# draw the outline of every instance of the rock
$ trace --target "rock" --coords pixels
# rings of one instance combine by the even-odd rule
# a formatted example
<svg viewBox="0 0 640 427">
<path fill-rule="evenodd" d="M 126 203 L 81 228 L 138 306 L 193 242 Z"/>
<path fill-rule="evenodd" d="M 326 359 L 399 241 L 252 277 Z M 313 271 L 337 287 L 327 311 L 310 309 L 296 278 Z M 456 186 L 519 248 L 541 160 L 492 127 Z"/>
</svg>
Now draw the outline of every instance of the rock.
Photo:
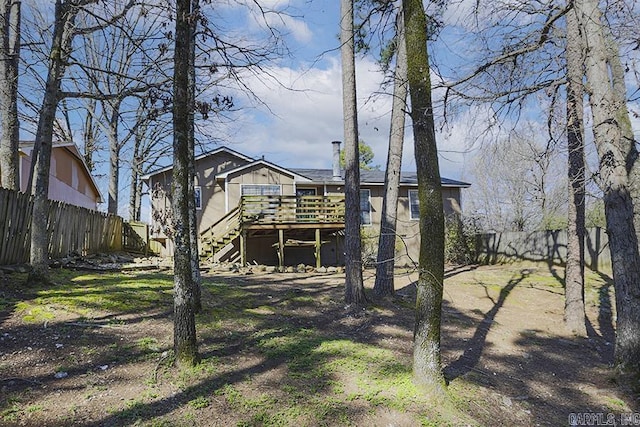
<svg viewBox="0 0 640 427">
<path fill-rule="evenodd" d="M 125 254 L 118 254 L 116 258 L 117 260 L 117 262 L 126 263 L 130 263 L 134 262 L 135 258 L 129 255 Z"/>
<path fill-rule="evenodd" d="M 58 379 L 66 378 L 68 375 L 68 373 L 66 372 L 62 372 L 56 372 L 54 375 L 55 378 Z"/>
<path fill-rule="evenodd" d="M 286 267 L 285 272 L 288 273 L 294 273 L 295 271 L 294 267 L 290 266 L 288 267 Z"/>
<path fill-rule="evenodd" d="M 337 272 L 337 268 L 332 266 L 333 267 L 328 267 L 327 269 L 327 273 L 335 273 Z"/>
<path fill-rule="evenodd" d="M 275 273 L 277 270 L 278 269 L 274 266 L 267 266 L 265 269 L 266 272 L 269 273 Z"/>
<path fill-rule="evenodd" d="M 28 266 L 24 265 L 18 265 L 13 267 L 14 271 L 18 273 L 27 273 L 31 270 L 30 269 Z"/>
</svg>

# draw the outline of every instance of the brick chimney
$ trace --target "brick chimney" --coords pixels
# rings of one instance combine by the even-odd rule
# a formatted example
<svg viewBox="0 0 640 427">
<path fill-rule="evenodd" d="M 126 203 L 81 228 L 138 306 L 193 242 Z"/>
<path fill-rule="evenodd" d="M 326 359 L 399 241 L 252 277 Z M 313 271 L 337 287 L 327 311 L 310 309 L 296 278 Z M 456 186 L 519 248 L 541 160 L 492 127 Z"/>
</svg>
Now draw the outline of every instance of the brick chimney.
<svg viewBox="0 0 640 427">
<path fill-rule="evenodd" d="M 342 179 L 341 175 L 340 160 L 340 149 L 341 141 L 332 141 L 333 149 L 333 178 L 332 176 L 333 181 L 341 181 Z"/>
</svg>

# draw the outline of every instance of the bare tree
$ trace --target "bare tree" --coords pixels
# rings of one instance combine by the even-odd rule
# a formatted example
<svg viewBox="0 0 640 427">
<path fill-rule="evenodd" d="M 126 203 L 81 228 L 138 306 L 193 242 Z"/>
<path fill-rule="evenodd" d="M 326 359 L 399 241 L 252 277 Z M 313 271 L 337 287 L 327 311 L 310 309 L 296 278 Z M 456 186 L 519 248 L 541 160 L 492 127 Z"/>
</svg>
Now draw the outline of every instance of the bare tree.
<svg viewBox="0 0 640 427">
<path fill-rule="evenodd" d="M 567 95 L 567 137 L 568 159 L 568 184 L 569 198 L 568 202 L 567 253 L 565 273 L 565 311 L 564 316 L 567 327 L 575 334 L 581 336 L 587 336 L 584 294 L 584 246 L 585 224 L 585 169 L 583 107 L 584 86 L 583 81 L 584 48 L 575 9 L 571 9 L 566 16 L 567 35 L 566 39 Z"/>
<path fill-rule="evenodd" d="M 30 260 L 32 269 L 28 281 L 33 282 L 48 282 L 48 252 L 47 209 L 50 163 L 52 148 L 53 131 L 57 106 L 61 98 L 60 87 L 71 51 L 75 28 L 75 20 L 81 7 L 95 2 L 95 0 L 56 0 L 55 7 L 53 36 L 44 95 L 38 118 L 38 126 L 32 156 L 32 169 L 35 173 L 35 180 L 32 192 L 33 196 L 33 210 L 31 224 L 31 237 Z"/>
<path fill-rule="evenodd" d="M 163 142 L 172 131 L 169 121 L 158 119 L 156 110 L 147 104 L 146 98 L 140 100 L 136 115 L 134 131 L 135 134 L 130 166 L 129 218 L 133 221 L 141 221 L 141 201 L 143 194 L 143 185 L 141 177 L 155 168 L 161 159 L 170 156 L 171 147 Z"/>
<path fill-rule="evenodd" d="M 376 276 L 373 291 L 378 296 L 392 295 L 394 291 L 394 276 L 397 212 L 405 126 L 405 116 L 407 92 L 407 69 L 406 46 L 404 38 L 404 18 L 400 9 L 397 20 L 397 32 L 395 46 L 397 51 L 394 78 L 393 100 L 392 104 L 391 121 L 384 190 L 376 269 Z"/>
<path fill-rule="evenodd" d="M 17 0 L 3 0 L 0 4 L 0 137 L 0 187 L 19 190 L 19 158 L 18 153 L 19 143 L 18 92 L 18 73 L 20 50 L 21 2 Z"/>
<path fill-rule="evenodd" d="M 174 348 L 176 363 L 180 366 L 191 366 L 196 364 L 199 360 L 195 320 L 194 288 L 192 268 L 190 221 L 190 199 L 193 195 L 190 190 L 191 186 L 190 155 L 190 139 L 189 134 L 192 128 L 193 112 L 190 107 L 191 62 L 192 42 L 193 44 L 191 20 L 198 19 L 194 13 L 192 0 L 176 0 L 176 11 L 174 65 L 173 112 L 174 138 L 172 182 L 173 235 L 174 245 Z"/>
<path fill-rule="evenodd" d="M 363 304 L 366 300 L 362 276 L 362 261 L 360 227 L 361 222 L 360 213 L 360 183 L 357 111 L 357 104 L 355 70 L 353 0 L 341 0 L 340 38 L 341 44 L 343 99 L 345 158 L 345 260 L 346 267 L 345 284 L 345 303 Z"/>
<path fill-rule="evenodd" d="M 638 156 L 627 107 L 624 74 L 617 47 L 596 0 L 575 0 L 573 5 L 576 10 L 579 24 L 586 48 L 585 70 L 589 100 L 592 114 L 594 139 L 600 162 L 599 177 L 604 195 L 605 209 L 616 295 L 616 335 L 615 358 L 619 368 L 633 370 L 636 374 L 640 368 L 640 258 L 636 225 L 634 221 L 634 194 L 638 184 Z"/>
<path fill-rule="evenodd" d="M 73 96 L 78 97 L 83 95 L 69 93 L 62 90 L 62 81 L 69 66 L 73 51 L 73 41 L 76 36 L 102 30 L 120 20 L 134 5 L 133 0 L 117 5 L 115 13 L 111 8 L 101 9 L 98 0 L 56 0 L 55 7 L 52 40 L 48 57 L 48 69 L 44 93 L 38 116 L 38 121 L 32 158 L 32 169 L 30 175 L 30 183 L 34 182 L 32 190 L 34 201 L 31 225 L 31 244 L 30 255 L 32 270 L 28 281 L 48 281 L 48 254 L 47 209 L 50 163 L 57 109 L 62 99 Z M 92 17 L 91 21 L 87 21 L 85 26 L 77 26 L 77 17 L 82 11 L 87 11 L 87 15 Z M 95 10 L 88 10 L 93 6 Z"/>
<path fill-rule="evenodd" d="M 532 124 L 512 131 L 505 137 L 498 137 L 496 141 L 480 150 L 472 162 L 473 185 L 468 194 L 467 205 L 469 214 L 476 217 L 484 229 L 498 230 L 530 231 L 564 226 L 566 219 L 564 208 L 566 201 L 566 180 L 563 176 L 566 166 L 556 148 L 556 144 L 549 138 L 546 143 L 539 140 L 539 134 L 545 131 L 539 126 Z"/>
<path fill-rule="evenodd" d="M 196 110 L 196 39 L 198 19 L 192 18 L 189 22 L 189 39 L 190 41 L 188 63 L 189 67 L 188 84 L 188 98 L 187 98 L 189 113 L 188 145 L 189 155 L 188 171 L 189 183 L 188 193 L 189 209 L 189 225 L 193 295 L 193 304 L 196 312 L 200 312 L 202 307 L 201 300 L 201 283 L 198 240 L 199 238 L 197 222 L 195 194 L 195 176 L 196 172 L 195 155 L 195 122 L 194 117 Z M 199 0 L 192 0 L 192 15 L 198 18 L 201 14 Z"/>
<path fill-rule="evenodd" d="M 440 336 L 444 272 L 444 217 L 441 184 L 436 143 L 431 90 L 430 69 L 427 39 L 428 24 L 422 0 L 403 0 L 407 59 L 407 72 L 415 150 L 416 169 L 418 178 L 418 193 L 420 217 L 420 240 L 419 275 L 417 283 L 416 312 L 413 353 L 413 371 L 415 381 L 422 386 L 438 394 L 444 394 L 445 382 L 442 370 Z"/>
</svg>

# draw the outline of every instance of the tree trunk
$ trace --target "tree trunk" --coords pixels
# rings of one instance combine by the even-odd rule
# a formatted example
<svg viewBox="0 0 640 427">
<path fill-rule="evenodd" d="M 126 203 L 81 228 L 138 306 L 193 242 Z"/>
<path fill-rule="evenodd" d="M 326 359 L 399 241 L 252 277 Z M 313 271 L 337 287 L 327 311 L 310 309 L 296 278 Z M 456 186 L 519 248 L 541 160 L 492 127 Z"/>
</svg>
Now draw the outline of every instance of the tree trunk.
<svg viewBox="0 0 640 427">
<path fill-rule="evenodd" d="M 120 153 L 121 146 L 119 141 L 118 128 L 120 104 L 120 100 L 115 100 L 103 103 L 109 106 L 107 132 L 107 136 L 109 144 L 109 168 L 108 205 L 107 210 L 109 214 L 118 215 L 118 210 L 119 175 Z"/>
<path fill-rule="evenodd" d="M 360 222 L 360 181 L 356 89 L 353 14 L 353 0 L 341 0 L 341 48 L 342 70 L 343 100 L 345 156 L 345 294 L 346 304 L 363 304 L 366 300 L 362 276 L 362 264 Z"/>
<path fill-rule="evenodd" d="M 194 293 L 189 225 L 190 221 L 189 162 L 189 121 L 190 117 L 188 92 L 190 65 L 190 46 L 192 42 L 190 36 L 191 0 L 178 0 L 176 4 L 176 20 L 174 62 L 174 89 L 173 116 L 174 126 L 172 194 L 173 200 L 172 204 L 174 228 L 174 348 L 176 363 L 180 366 L 194 366 L 198 361 L 198 357 L 195 320 Z"/>
<path fill-rule="evenodd" d="M 196 169 L 195 160 L 195 129 L 194 125 L 195 117 L 196 96 L 195 91 L 196 84 L 195 61 L 195 48 L 197 27 L 199 12 L 199 0 L 192 0 L 192 13 L 193 17 L 190 22 L 189 74 L 188 96 L 189 112 L 189 129 L 188 133 L 189 145 L 189 202 L 190 206 L 189 227 L 191 251 L 191 259 L 192 277 L 194 292 L 194 306 L 196 313 L 201 311 L 201 281 L 199 255 L 199 236 L 197 222 L 197 214 L 195 202 L 195 173 Z"/>
<path fill-rule="evenodd" d="M 144 160 L 141 152 L 142 148 L 143 140 L 145 136 L 147 127 L 146 124 L 142 124 L 135 130 L 134 140 L 134 144 L 131 163 L 131 178 L 129 202 L 129 217 L 131 221 L 140 221 L 140 213 L 142 186 L 142 182 L 140 178 L 142 174 L 142 168 Z"/>
<path fill-rule="evenodd" d="M 414 333 L 413 366 L 414 379 L 420 385 L 433 392 L 440 394 L 444 393 L 445 383 L 441 362 L 440 335 L 444 272 L 444 216 L 431 95 L 430 68 L 427 47 L 427 22 L 422 0 L 403 0 L 405 24 L 408 73 L 408 80 L 415 147 L 415 155 L 418 180 L 418 192 L 420 215 L 420 240 L 419 273 L 417 285 L 416 316 Z"/>
<path fill-rule="evenodd" d="M 12 0 L 3 0 L 0 6 L 0 35 L 2 43 L 0 47 L 0 173 L 0 187 L 16 190 L 20 190 L 19 163 L 19 124 L 17 103 L 18 93 L 18 72 L 20 52 L 20 24 L 21 18 L 20 1 Z"/>
<path fill-rule="evenodd" d="M 603 22 L 597 0 L 576 0 L 574 4 L 587 46 L 585 67 L 587 79 L 587 88 L 593 119 L 594 138 L 600 162 L 599 173 L 604 196 L 606 220 L 610 246 L 616 301 L 616 330 L 615 361 L 618 367 L 624 370 L 628 369 L 637 372 L 640 368 L 640 257 L 638 249 L 638 240 L 634 223 L 634 207 L 632 197 L 638 157 L 626 103 L 624 81 L 620 80 L 620 54 L 612 49 L 610 30 Z"/>
<path fill-rule="evenodd" d="M 142 182 L 140 178 L 141 172 L 142 161 L 139 155 L 139 151 L 140 149 L 138 137 L 136 137 L 135 142 L 134 151 L 131 168 L 131 179 L 129 203 L 129 217 L 130 221 L 140 221 L 140 208 L 141 204 Z"/>
<path fill-rule="evenodd" d="M 394 287 L 395 248 L 396 238 L 397 209 L 403 150 L 407 88 L 407 69 L 406 46 L 404 36 L 404 25 L 402 11 L 399 11 L 397 21 L 396 49 L 397 49 L 390 131 L 389 144 L 386 168 L 383 201 L 381 215 L 381 222 L 376 269 L 376 276 L 373 291 L 376 296 L 394 295 Z"/>
<path fill-rule="evenodd" d="M 567 256 L 565 274 L 565 303 L 564 318 L 568 329 L 578 336 L 587 336 L 584 295 L 584 246 L 585 224 L 585 168 L 583 114 L 583 77 L 584 51 L 578 21 L 574 10 L 570 10 L 566 15 L 567 27 L 567 41 L 566 52 L 567 74 L 567 133 L 568 155 L 568 189 L 569 193 L 568 202 Z"/>
<path fill-rule="evenodd" d="M 84 159 L 89 171 L 93 172 L 95 167 L 93 156 L 97 148 L 97 130 L 94 124 L 96 107 L 97 101 L 90 98 L 87 102 L 87 113 L 85 117 L 84 124 L 83 135 Z"/>
<path fill-rule="evenodd" d="M 49 282 L 48 265 L 48 231 L 47 226 L 48 208 L 48 195 L 50 163 L 55 116 L 60 97 L 60 88 L 61 80 L 64 74 L 73 36 L 74 21 L 78 11 L 76 7 L 68 3 L 57 0 L 55 7 L 55 19 L 49 66 L 42 106 L 39 112 L 38 124 L 32 156 L 32 169 L 35 179 L 32 191 L 33 197 L 33 211 L 31 223 L 31 236 L 30 259 L 32 269 L 28 281 L 33 282 Z"/>
</svg>

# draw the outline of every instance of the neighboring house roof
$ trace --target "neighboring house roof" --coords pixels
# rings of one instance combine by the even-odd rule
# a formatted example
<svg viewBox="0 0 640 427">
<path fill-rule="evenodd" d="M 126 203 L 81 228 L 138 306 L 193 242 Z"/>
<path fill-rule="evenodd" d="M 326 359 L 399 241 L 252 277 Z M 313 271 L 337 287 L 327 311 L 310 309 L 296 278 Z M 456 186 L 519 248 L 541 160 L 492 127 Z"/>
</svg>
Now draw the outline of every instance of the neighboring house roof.
<svg viewBox="0 0 640 427">
<path fill-rule="evenodd" d="M 77 146 L 74 142 L 54 141 L 52 145 L 53 148 L 62 148 L 67 150 L 82 166 L 89 180 L 92 189 L 96 195 L 96 203 L 102 203 L 104 202 L 95 179 L 86 163 L 84 156 L 80 152 Z M 33 149 L 35 143 L 32 141 L 20 141 L 19 146 L 21 151 L 25 153 L 24 149 L 26 148 Z"/>
<path fill-rule="evenodd" d="M 309 178 L 314 182 L 321 183 L 336 183 L 333 179 L 333 169 L 291 169 L 291 171 Z M 362 184 L 373 185 L 383 185 L 385 180 L 385 171 L 379 170 L 360 170 L 360 180 Z M 400 184 L 410 186 L 417 186 L 418 182 L 416 172 L 401 172 Z M 443 177 L 441 177 L 441 182 L 443 187 L 455 187 L 466 188 L 472 184 Z M 344 171 L 342 171 L 343 175 L 344 177 Z"/>
<path fill-rule="evenodd" d="M 256 160 L 252 162 L 224 172 L 216 175 L 216 179 L 226 179 L 230 175 L 234 174 L 255 166 L 259 165 L 267 167 L 276 170 L 285 175 L 288 175 L 292 177 L 297 181 L 302 182 L 311 182 L 313 180 L 301 174 L 296 173 L 293 169 L 287 169 L 279 166 L 270 162 L 260 159 L 262 160 Z"/>
<path fill-rule="evenodd" d="M 201 160 L 201 159 L 218 154 L 221 152 L 225 152 L 234 156 L 242 160 L 249 162 L 255 161 L 256 160 L 241 153 L 224 146 L 201 154 L 195 157 L 195 161 Z M 142 181 L 147 181 L 153 176 L 173 169 L 173 165 L 168 165 L 168 166 L 152 171 L 142 177 Z"/>
</svg>

